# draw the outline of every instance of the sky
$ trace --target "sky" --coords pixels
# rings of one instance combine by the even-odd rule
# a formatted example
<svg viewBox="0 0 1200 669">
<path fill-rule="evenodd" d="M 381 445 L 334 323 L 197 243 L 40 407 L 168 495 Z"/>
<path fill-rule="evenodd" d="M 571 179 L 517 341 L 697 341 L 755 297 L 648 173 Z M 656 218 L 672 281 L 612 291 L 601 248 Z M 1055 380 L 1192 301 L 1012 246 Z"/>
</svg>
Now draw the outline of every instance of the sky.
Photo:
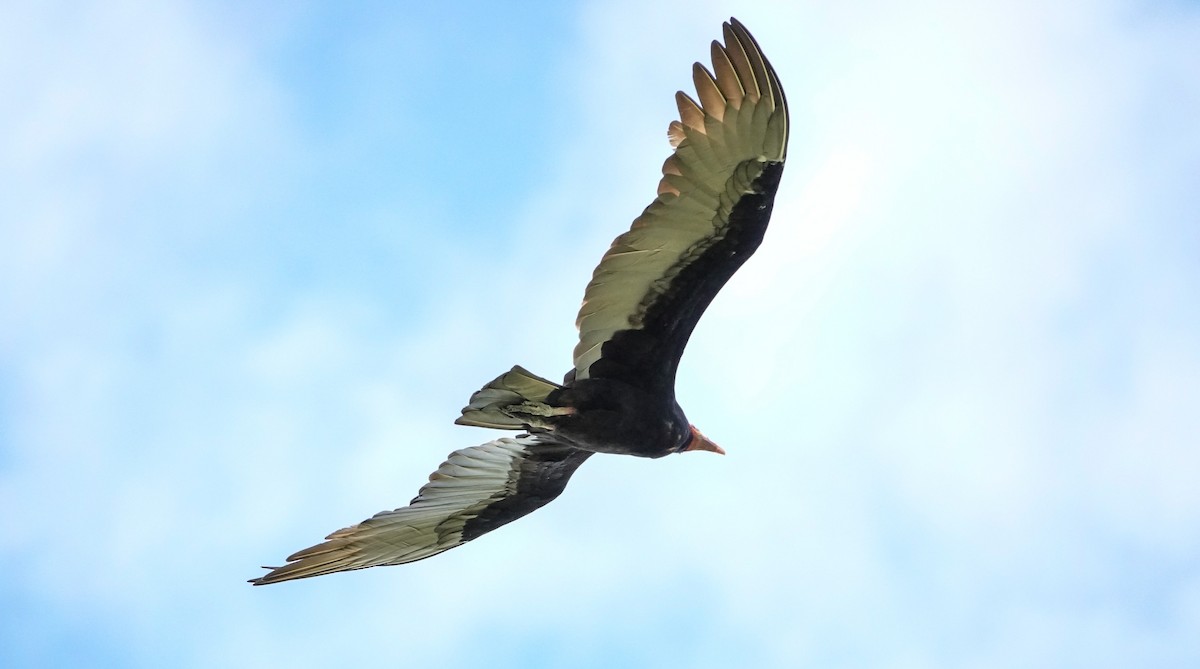
<svg viewBox="0 0 1200 669">
<path fill-rule="evenodd" d="M 625 2 L 433 3 L 13 2 L 0 23 L 0 464 L 0 663 L 6 667 L 886 667 L 1200 667 L 1200 416 L 1200 6 L 1194 2 Z M 691 420 L 729 454 L 590 459 L 559 500 L 529 517 L 432 560 L 254 589 L 244 581 L 333 530 L 406 503 L 448 452 L 498 435 L 451 424 L 472 391 L 516 363 L 554 379 L 569 367 L 578 299 L 599 255 L 653 197 L 679 90 L 731 14 L 746 23 L 771 59 L 788 94 L 792 124 L 789 158 L 766 241 L 707 310 L 682 361 L 676 394 Z"/>
</svg>

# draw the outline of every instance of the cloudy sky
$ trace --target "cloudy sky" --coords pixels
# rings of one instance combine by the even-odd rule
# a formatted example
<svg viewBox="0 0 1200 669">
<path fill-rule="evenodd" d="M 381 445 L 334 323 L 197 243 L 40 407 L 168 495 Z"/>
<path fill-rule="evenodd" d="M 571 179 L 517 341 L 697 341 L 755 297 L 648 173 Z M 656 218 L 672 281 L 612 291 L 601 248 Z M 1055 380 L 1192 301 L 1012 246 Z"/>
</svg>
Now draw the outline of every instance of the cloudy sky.
<svg viewBox="0 0 1200 669">
<path fill-rule="evenodd" d="M 1200 6 L 1193 2 L 628 2 L 430 3 L 46 2 L 6 2 L 0 27 L 0 615 L 0 665 L 7 667 L 961 667 L 1200 667 Z M 789 162 L 765 244 L 710 307 L 682 363 L 678 394 L 691 419 L 730 454 L 590 460 L 560 500 L 522 521 L 431 561 L 259 588 L 244 581 L 333 530 L 407 501 L 447 452 L 496 435 L 450 424 L 472 390 L 516 362 L 553 378 L 568 369 L 581 290 L 606 245 L 653 197 L 677 90 L 731 13 L 748 24 L 779 71 L 793 112 Z"/>
</svg>

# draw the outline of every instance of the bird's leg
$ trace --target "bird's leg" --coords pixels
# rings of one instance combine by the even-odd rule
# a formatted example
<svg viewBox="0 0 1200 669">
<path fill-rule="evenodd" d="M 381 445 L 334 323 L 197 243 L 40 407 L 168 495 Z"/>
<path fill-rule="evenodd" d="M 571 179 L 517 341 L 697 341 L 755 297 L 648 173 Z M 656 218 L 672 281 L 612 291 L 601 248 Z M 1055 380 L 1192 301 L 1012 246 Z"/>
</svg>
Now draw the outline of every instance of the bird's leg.
<svg viewBox="0 0 1200 669">
<path fill-rule="evenodd" d="M 523 402 L 505 408 L 504 412 L 515 417 L 519 415 L 545 417 L 551 417 L 573 415 L 577 412 L 577 408 L 568 406 L 558 407 L 536 402 Z"/>
</svg>

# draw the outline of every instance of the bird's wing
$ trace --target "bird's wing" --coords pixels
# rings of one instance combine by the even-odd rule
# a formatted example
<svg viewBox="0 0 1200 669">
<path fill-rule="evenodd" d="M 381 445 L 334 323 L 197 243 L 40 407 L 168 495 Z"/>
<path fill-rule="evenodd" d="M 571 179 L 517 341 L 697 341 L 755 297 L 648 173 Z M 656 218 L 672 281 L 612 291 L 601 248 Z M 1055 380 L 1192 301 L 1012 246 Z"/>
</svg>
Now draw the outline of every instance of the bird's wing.
<svg viewBox="0 0 1200 669">
<path fill-rule="evenodd" d="M 573 473 L 592 453 L 569 446 L 542 435 L 523 435 L 517 438 L 504 438 L 451 453 L 407 507 L 382 512 L 358 524 L 330 534 L 324 542 L 288 556 L 288 564 L 250 581 L 255 586 L 343 571 L 412 562 L 449 550 L 525 515 L 552 501 L 561 493 Z"/>
<path fill-rule="evenodd" d="M 665 161 L 657 198 L 612 245 L 595 270 L 577 320 L 581 340 L 574 351 L 574 378 L 616 378 L 661 391 L 673 388 L 676 366 L 695 324 L 718 291 L 760 243 L 767 224 L 786 153 L 789 121 L 785 97 L 775 72 L 746 28 L 735 19 L 723 26 L 725 44 L 712 42 L 713 74 L 697 62 L 692 69 L 700 103 L 680 91 L 676 95 L 681 121 L 672 121 L 667 134 L 676 151 Z"/>
</svg>

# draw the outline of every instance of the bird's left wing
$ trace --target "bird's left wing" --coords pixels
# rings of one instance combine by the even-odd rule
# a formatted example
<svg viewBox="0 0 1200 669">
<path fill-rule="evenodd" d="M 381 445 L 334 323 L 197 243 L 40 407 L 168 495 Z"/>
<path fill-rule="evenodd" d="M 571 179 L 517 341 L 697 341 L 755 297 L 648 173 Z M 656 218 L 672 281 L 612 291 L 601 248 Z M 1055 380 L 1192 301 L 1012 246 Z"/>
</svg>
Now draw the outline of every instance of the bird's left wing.
<svg viewBox="0 0 1200 669">
<path fill-rule="evenodd" d="M 255 586 L 343 571 L 412 562 L 449 550 L 525 515 L 552 501 L 561 493 L 573 473 L 592 453 L 566 445 L 544 435 L 523 435 L 517 438 L 503 438 L 451 453 L 407 507 L 382 512 L 358 524 L 331 533 L 324 542 L 288 556 L 288 564 L 250 581 Z"/>
</svg>

